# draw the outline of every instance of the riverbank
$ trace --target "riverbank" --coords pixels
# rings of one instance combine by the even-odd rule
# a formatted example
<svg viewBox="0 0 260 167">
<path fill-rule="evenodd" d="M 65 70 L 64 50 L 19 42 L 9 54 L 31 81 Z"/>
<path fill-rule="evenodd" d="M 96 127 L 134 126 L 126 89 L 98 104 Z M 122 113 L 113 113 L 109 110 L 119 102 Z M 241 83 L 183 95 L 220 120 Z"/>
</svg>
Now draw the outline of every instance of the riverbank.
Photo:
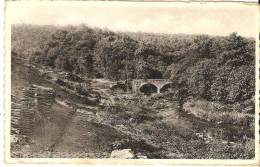
<svg viewBox="0 0 260 167">
<path fill-rule="evenodd" d="M 62 158 L 110 158 L 110 154 L 115 150 L 131 149 L 135 153 L 150 159 L 246 159 L 250 159 L 254 157 L 254 140 L 252 135 L 242 140 L 241 136 L 251 132 L 246 129 L 241 130 L 241 126 L 234 126 L 230 129 L 231 125 L 221 126 L 217 126 L 213 123 L 203 120 L 196 119 L 193 115 L 178 111 L 178 102 L 172 98 L 171 94 L 166 94 L 154 95 L 149 97 L 131 94 L 120 94 L 112 91 L 106 83 L 95 80 L 89 80 L 90 89 L 95 89 L 95 91 L 100 93 L 101 97 L 99 104 L 91 104 L 84 102 L 81 97 L 66 89 L 63 89 L 57 84 L 47 81 L 47 79 L 37 73 L 27 72 L 23 72 L 29 70 L 21 64 L 16 64 L 16 66 L 12 69 L 14 80 L 18 78 L 20 82 L 12 85 L 13 93 L 17 97 L 20 87 L 29 86 L 32 84 L 38 84 L 42 86 L 53 88 L 56 92 L 55 103 L 49 108 L 50 112 L 46 115 L 43 114 L 41 118 L 45 120 L 42 125 L 38 124 L 31 125 L 36 128 L 42 131 L 35 130 L 30 137 L 33 141 L 30 143 L 26 143 L 20 148 L 13 147 L 12 154 L 15 157 L 40 157 L 47 158 L 51 157 Z M 27 81 L 27 84 L 21 85 L 21 81 Z"/>
<path fill-rule="evenodd" d="M 254 116 L 253 114 L 238 112 L 234 110 L 232 111 L 228 111 L 227 106 L 224 105 L 216 102 L 211 102 L 204 100 L 190 100 L 186 102 L 185 102 L 183 106 L 183 110 L 201 119 L 211 122 L 219 124 L 231 124 L 243 126 L 247 126 L 254 127 Z"/>
</svg>

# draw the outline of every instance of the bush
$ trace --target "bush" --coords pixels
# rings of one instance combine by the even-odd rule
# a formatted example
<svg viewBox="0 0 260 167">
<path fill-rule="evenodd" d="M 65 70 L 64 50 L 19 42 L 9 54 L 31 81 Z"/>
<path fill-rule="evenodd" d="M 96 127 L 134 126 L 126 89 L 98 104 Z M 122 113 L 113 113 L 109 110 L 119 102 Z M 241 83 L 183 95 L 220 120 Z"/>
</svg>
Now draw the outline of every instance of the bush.
<svg viewBox="0 0 260 167">
<path fill-rule="evenodd" d="M 80 95 L 84 95 L 84 96 L 88 95 L 90 90 L 86 88 L 81 84 L 77 84 L 76 86 L 75 84 L 75 88 L 76 92 L 80 94 Z"/>
</svg>

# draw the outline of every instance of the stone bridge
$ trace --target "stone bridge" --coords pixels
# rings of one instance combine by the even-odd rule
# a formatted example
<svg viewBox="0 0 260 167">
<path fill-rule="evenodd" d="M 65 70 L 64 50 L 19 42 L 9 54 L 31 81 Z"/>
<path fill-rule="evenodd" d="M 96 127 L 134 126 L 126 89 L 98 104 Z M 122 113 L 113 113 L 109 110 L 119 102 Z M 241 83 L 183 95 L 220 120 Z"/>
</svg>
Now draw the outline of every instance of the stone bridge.
<svg viewBox="0 0 260 167">
<path fill-rule="evenodd" d="M 141 92 L 142 88 L 146 87 L 152 88 L 154 91 L 156 88 L 156 91 L 158 94 L 161 93 L 162 90 L 166 89 L 171 88 L 172 81 L 167 79 L 133 79 L 135 80 L 130 80 L 129 83 L 131 84 L 132 92 L 135 93 Z M 125 90 L 125 91 L 127 90 L 126 85 L 126 80 L 118 80 L 120 81 L 110 82 L 110 88 L 121 87 L 121 89 Z"/>
<path fill-rule="evenodd" d="M 140 92 L 142 87 L 145 86 L 149 85 L 154 86 L 156 87 L 158 95 L 161 91 L 161 90 L 167 87 L 171 87 L 172 82 L 170 80 L 166 79 L 135 79 L 137 80 L 132 80 L 131 83 L 132 87 L 132 91 L 138 93 L 136 92 Z"/>
</svg>

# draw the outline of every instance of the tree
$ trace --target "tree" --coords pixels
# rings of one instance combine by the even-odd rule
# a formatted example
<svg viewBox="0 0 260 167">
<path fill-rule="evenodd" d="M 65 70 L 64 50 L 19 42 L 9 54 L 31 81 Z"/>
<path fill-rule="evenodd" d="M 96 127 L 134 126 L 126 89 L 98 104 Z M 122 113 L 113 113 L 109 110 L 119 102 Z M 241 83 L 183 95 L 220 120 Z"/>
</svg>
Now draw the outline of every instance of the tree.
<svg viewBox="0 0 260 167">
<path fill-rule="evenodd" d="M 83 26 L 66 26 L 62 27 L 48 26 L 36 26 L 23 25 L 19 26 L 12 26 L 12 53 L 17 52 L 16 57 L 20 56 L 35 64 L 45 65 L 68 71 L 89 77 L 103 77 L 107 79 L 118 80 L 128 80 L 134 78 L 142 79 L 145 78 L 162 78 L 171 79 L 177 87 L 176 88 L 179 92 L 186 91 L 184 99 L 188 95 L 209 100 L 232 104 L 239 102 L 243 103 L 251 99 L 254 95 L 254 87 L 255 41 L 251 38 L 245 38 L 235 33 L 225 37 L 219 36 L 197 35 L 174 35 L 143 33 L 130 33 L 116 32 Z"/>
<path fill-rule="evenodd" d="M 148 65 L 144 60 L 140 59 L 139 58 L 136 62 L 135 68 L 136 74 L 136 79 L 144 79 L 149 77 L 148 70 Z"/>
<path fill-rule="evenodd" d="M 59 55 L 55 61 L 55 66 L 59 69 L 61 69 L 67 71 L 72 71 L 73 67 L 72 69 L 72 64 L 70 62 L 68 57 L 63 55 Z"/>
<path fill-rule="evenodd" d="M 220 57 L 223 60 L 221 61 L 227 64 L 227 65 L 238 66 L 250 63 L 253 59 L 252 54 L 252 48 L 248 48 L 247 46 L 249 46 L 247 42 L 242 37 L 237 35 L 237 33 L 231 33 L 226 39 L 226 47 L 224 51 L 222 53 Z"/>
<path fill-rule="evenodd" d="M 133 62 L 135 49 L 136 49 L 136 42 L 128 37 L 124 36 L 123 37 L 119 36 L 121 37 L 108 37 L 99 41 L 95 48 L 94 57 L 95 62 L 98 66 L 97 65 L 97 70 L 101 72 L 100 73 L 104 74 L 104 77 L 110 79 L 126 79 L 127 74 L 130 78 L 133 78 L 134 72 L 134 66 L 132 62 Z"/>
<path fill-rule="evenodd" d="M 199 35 L 194 38 L 193 42 L 189 48 L 190 55 L 194 55 L 194 53 L 197 57 L 198 56 L 202 58 L 211 58 L 212 55 L 211 54 L 210 49 L 212 44 L 212 40 L 209 36 L 205 35 Z"/>
</svg>

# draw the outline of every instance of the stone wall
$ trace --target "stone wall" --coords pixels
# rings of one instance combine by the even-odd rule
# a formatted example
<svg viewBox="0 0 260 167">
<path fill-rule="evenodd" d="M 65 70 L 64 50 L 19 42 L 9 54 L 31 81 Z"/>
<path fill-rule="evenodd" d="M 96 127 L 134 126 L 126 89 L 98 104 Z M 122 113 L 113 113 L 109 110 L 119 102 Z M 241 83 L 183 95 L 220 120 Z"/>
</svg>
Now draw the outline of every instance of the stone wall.
<svg viewBox="0 0 260 167">
<path fill-rule="evenodd" d="M 29 136 L 31 135 L 33 130 L 33 126 L 35 122 L 36 117 L 38 117 L 46 112 L 50 112 L 51 105 L 54 103 L 55 96 L 55 92 L 52 88 L 48 88 L 36 85 L 31 85 L 31 86 L 23 88 L 20 92 L 19 96 L 17 95 L 11 95 L 11 135 L 22 135 Z"/>
</svg>

